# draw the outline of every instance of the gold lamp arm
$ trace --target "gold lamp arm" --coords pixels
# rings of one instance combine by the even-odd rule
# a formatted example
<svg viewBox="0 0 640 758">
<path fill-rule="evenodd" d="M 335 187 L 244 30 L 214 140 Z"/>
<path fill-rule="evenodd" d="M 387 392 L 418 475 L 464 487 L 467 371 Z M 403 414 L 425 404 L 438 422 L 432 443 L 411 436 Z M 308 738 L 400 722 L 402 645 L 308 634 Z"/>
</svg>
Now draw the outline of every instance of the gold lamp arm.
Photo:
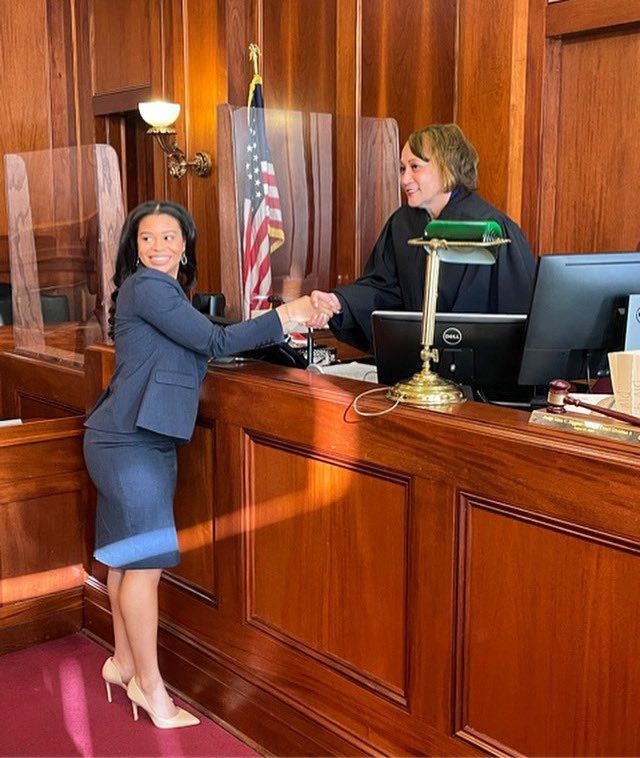
<svg viewBox="0 0 640 758">
<path fill-rule="evenodd" d="M 464 394 L 456 384 L 439 376 L 431 364 L 439 362 L 439 354 L 435 344 L 435 326 L 440 266 L 440 254 L 453 248 L 469 249 L 469 251 L 495 247 L 510 240 L 497 237 L 489 241 L 459 241 L 453 242 L 443 239 L 410 239 L 409 244 L 423 247 L 427 256 L 426 264 L 421 329 L 421 350 L 420 357 L 423 363 L 422 369 L 410 379 L 396 383 L 387 393 L 387 397 L 394 401 L 426 407 L 459 403 L 464 401 Z"/>
<path fill-rule="evenodd" d="M 181 178 L 187 171 L 187 169 L 191 166 L 198 177 L 206 177 L 210 175 L 212 166 L 209 154 L 205 152 L 197 152 L 193 160 L 188 161 L 184 152 L 177 144 L 175 138 L 176 130 L 170 127 L 152 127 L 146 132 L 154 137 L 162 150 L 168 157 L 168 165 L 169 173 L 175 178 Z"/>
</svg>

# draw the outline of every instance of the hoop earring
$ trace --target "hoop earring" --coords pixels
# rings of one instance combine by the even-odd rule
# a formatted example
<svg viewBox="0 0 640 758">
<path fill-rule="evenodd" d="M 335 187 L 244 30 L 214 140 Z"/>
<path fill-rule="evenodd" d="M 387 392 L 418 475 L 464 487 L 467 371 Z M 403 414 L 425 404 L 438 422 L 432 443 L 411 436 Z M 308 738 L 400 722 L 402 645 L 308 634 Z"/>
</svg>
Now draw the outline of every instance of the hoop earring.
<svg viewBox="0 0 640 758">
<path fill-rule="evenodd" d="M 134 263 L 134 267 L 136 270 L 140 262 L 139 257 L 136 257 L 135 264 Z"/>
<path fill-rule="evenodd" d="M 180 261 L 183 266 L 186 266 L 188 261 L 186 254 L 187 253 L 183 253 L 183 254 Z"/>
</svg>

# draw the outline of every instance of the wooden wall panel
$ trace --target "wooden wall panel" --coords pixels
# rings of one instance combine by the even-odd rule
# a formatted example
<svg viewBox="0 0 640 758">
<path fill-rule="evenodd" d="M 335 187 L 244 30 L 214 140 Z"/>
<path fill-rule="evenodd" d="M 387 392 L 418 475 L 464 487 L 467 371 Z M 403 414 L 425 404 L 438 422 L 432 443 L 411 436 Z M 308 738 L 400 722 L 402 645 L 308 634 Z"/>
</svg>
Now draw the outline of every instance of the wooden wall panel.
<svg viewBox="0 0 640 758">
<path fill-rule="evenodd" d="M 248 94 L 248 84 L 251 78 L 251 68 L 248 57 L 248 46 L 252 41 L 262 46 L 262 7 L 260 2 L 255 0 L 218 0 L 218 5 L 223 4 L 220 10 L 221 23 L 224 30 L 217 58 L 226 68 L 225 74 L 227 83 L 227 102 L 233 105 L 240 106 L 246 105 Z M 225 100 L 218 100 L 218 105 Z"/>
<path fill-rule="evenodd" d="M 45 0 L 19 0 L 9 3 L 0 3 L 0 90 L 3 94 L 3 109 L 5 126 L 0 137 L 0 154 L 43 149 L 49 145 L 52 125 L 48 53 L 47 5 Z M 7 235 L 6 207 L 3 201 L 0 205 L 0 235 Z M 7 279 L 8 257 L 0 261 L 3 279 Z M 0 165 L 0 181 L 4 198 L 4 165 Z M 0 249 L 7 255 L 3 245 Z"/>
<path fill-rule="evenodd" d="M 455 75 L 456 0 L 404 0 L 400 3 L 390 3 L 385 0 L 365 0 L 362 4 L 362 108 L 361 115 L 370 117 L 393 118 L 398 122 L 401 144 L 405 142 L 411 132 L 431 123 L 447 123 L 453 120 Z"/>
<path fill-rule="evenodd" d="M 247 555 L 249 621 L 324 659 L 328 666 L 344 669 L 373 686 L 388 691 L 389 695 L 405 698 L 408 673 L 406 665 L 406 626 L 408 494 L 407 483 L 379 471 L 375 473 L 316 459 L 301 450 L 284 450 L 257 439 L 249 447 L 249 535 Z M 304 499 L 297 496 L 302 490 L 308 494 Z"/>
<path fill-rule="evenodd" d="M 362 386 L 344 380 L 262 365 L 210 371 L 201 394 L 200 423 L 215 423 L 215 604 L 184 583 L 163 581 L 161 593 L 161 657 L 167 678 L 277 754 L 467 755 L 471 754 L 586 755 L 638 754 L 640 735 L 631 710 L 640 693 L 640 657 L 637 643 L 640 529 L 635 497 L 640 459 L 635 447 L 586 436 L 530 427 L 525 413 L 470 402 L 442 412 L 401 407 L 383 418 L 357 419 L 348 407 Z M 86 612 L 89 629 L 108 636 L 104 599 L 91 595 Z M 104 383 L 106 364 L 98 371 L 92 358 L 93 396 Z M 200 435 L 193 442 L 204 458 L 210 457 L 209 439 Z"/>
<path fill-rule="evenodd" d="M 157 42 L 151 32 L 151 17 L 161 0 L 137 0 L 133 4 L 127 0 L 91 0 L 90 7 L 92 18 L 94 53 L 92 73 L 93 95 L 108 95 L 119 91 L 134 90 L 152 86 L 153 57 Z"/>
<path fill-rule="evenodd" d="M 608 29 L 637 23 L 640 15 L 640 9 L 637 3 L 626 0 L 607 0 L 606 4 L 598 0 L 554 0 L 555 5 L 550 1 L 546 8 L 547 22 L 547 36 L 556 36 Z"/>
<path fill-rule="evenodd" d="M 82 422 L 78 419 L 59 419 L 51 421 L 34 422 L 0 429 L 0 653 L 79 630 L 82 623 L 81 593 L 87 565 L 88 481 L 82 454 Z"/>
<path fill-rule="evenodd" d="M 1 411 L 4 416 L 10 418 L 34 419 L 66 417 L 72 415 L 82 415 L 84 411 L 84 374 L 83 370 L 12 353 L 5 353 L 0 356 L 0 371 Z"/>
<path fill-rule="evenodd" d="M 548 70 L 547 106 L 549 113 L 545 127 L 544 163 L 549 181 L 544 195 L 541 220 L 544 251 L 562 253 L 600 251 L 633 250 L 640 244 L 640 225 L 637 219 L 636 187 L 640 166 L 633 123 L 637 123 L 640 103 L 640 26 L 628 31 L 567 38 L 551 44 L 555 52 Z"/>
<path fill-rule="evenodd" d="M 175 515 L 179 546 L 182 557 L 181 564 L 167 572 L 176 582 L 203 594 L 210 600 L 214 600 L 216 590 L 214 569 L 216 560 L 214 525 L 214 490 L 215 430 L 210 427 L 198 424 L 194 433 L 193 445 L 178 448 L 178 493 L 175 500 Z"/>
<path fill-rule="evenodd" d="M 198 232 L 198 291 L 203 292 L 220 292 L 220 257 L 226 253 L 219 248 L 219 219 L 217 185 L 217 160 L 216 151 L 217 129 L 216 104 L 227 100 L 227 88 L 225 58 L 225 32 L 224 13 L 220 2 L 215 3 L 210 0 L 191 0 L 183 4 L 185 11 L 185 41 L 186 55 L 185 108 L 188 114 L 185 124 L 186 150 L 191 157 L 196 151 L 207 151 L 214 162 L 211 177 L 203 178 L 188 174 L 188 206 L 196 221 Z"/>
<path fill-rule="evenodd" d="M 498 504 L 475 501 L 471 496 L 460 499 L 461 523 L 465 548 L 460 577 L 465 586 L 461 593 L 459 645 L 462 664 L 459 671 L 459 732 L 481 741 L 489 749 L 505 749 L 526 755 L 634 755 L 640 742 L 640 725 L 635 714 L 635 704 L 640 698 L 640 672 L 627 664 L 640 657 L 640 641 L 636 631 L 640 622 L 637 589 L 640 583 L 640 544 L 612 538 L 604 539 L 572 523 L 556 521 Z M 606 712 L 607 729 L 602 729 L 595 714 Z"/>
<path fill-rule="evenodd" d="M 360 186 L 355 156 L 359 156 L 361 148 L 360 131 L 362 60 L 361 51 L 361 3 L 357 0 L 344 0 L 337 3 L 336 74 L 339 85 L 336 92 L 335 119 L 336 146 L 335 151 L 335 236 L 336 252 L 334 264 L 334 275 L 337 286 L 347 284 L 360 274 L 362 268 L 361 205 Z"/>
<path fill-rule="evenodd" d="M 265 99 L 267 107 L 307 111 L 332 113 L 335 109 L 337 84 L 336 77 L 336 0 L 317 0 L 310 6 L 307 0 L 262 0 L 262 44 Z M 247 88 L 250 78 L 250 67 L 247 65 Z"/>
<path fill-rule="evenodd" d="M 527 23 L 530 0 L 459 0 L 459 22 L 457 89 L 455 118 L 480 155 L 479 178 L 479 193 L 519 222 L 521 216 L 524 132 L 524 113 L 526 85 Z"/>
</svg>

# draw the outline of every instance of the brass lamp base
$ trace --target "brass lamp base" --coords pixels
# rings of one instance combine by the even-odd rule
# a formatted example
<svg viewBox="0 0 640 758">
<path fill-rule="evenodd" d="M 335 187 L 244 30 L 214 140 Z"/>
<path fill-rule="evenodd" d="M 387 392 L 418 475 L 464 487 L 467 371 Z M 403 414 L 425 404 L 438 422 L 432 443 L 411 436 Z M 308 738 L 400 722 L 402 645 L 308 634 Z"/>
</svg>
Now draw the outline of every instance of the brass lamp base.
<svg viewBox="0 0 640 758">
<path fill-rule="evenodd" d="M 465 401 L 463 393 L 456 384 L 448 380 L 443 379 L 431 370 L 427 364 L 409 380 L 398 382 L 388 390 L 386 397 L 391 400 L 423 407 L 428 406 L 435 406 L 461 403 Z"/>
</svg>

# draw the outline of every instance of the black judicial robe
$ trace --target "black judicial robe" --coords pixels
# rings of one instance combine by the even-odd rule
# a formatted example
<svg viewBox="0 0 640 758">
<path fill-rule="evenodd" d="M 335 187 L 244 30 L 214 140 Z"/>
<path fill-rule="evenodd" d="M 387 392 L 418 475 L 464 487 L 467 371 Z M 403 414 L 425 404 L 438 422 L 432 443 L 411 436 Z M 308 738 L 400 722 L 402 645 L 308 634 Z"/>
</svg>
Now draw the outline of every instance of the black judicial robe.
<svg viewBox="0 0 640 758">
<path fill-rule="evenodd" d="M 424 228 L 430 217 L 426 210 L 402 206 L 387 221 L 360 278 L 351 284 L 334 290 L 342 305 L 342 312 L 331 319 L 328 325 L 338 339 L 366 351 L 370 350 L 372 342 L 370 316 L 374 310 L 397 310 L 422 311 L 426 257 L 423 248 L 407 245 L 409 239 L 422 237 Z M 512 243 L 501 246 L 495 265 L 464 265 L 441 263 L 437 305 L 438 312 L 509 313 L 526 313 L 529 308 L 534 281 L 535 261 L 527 241 L 518 225 L 511 219 L 473 192 L 457 189 L 440 215 L 438 220 L 496 220 Z"/>
</svg>

